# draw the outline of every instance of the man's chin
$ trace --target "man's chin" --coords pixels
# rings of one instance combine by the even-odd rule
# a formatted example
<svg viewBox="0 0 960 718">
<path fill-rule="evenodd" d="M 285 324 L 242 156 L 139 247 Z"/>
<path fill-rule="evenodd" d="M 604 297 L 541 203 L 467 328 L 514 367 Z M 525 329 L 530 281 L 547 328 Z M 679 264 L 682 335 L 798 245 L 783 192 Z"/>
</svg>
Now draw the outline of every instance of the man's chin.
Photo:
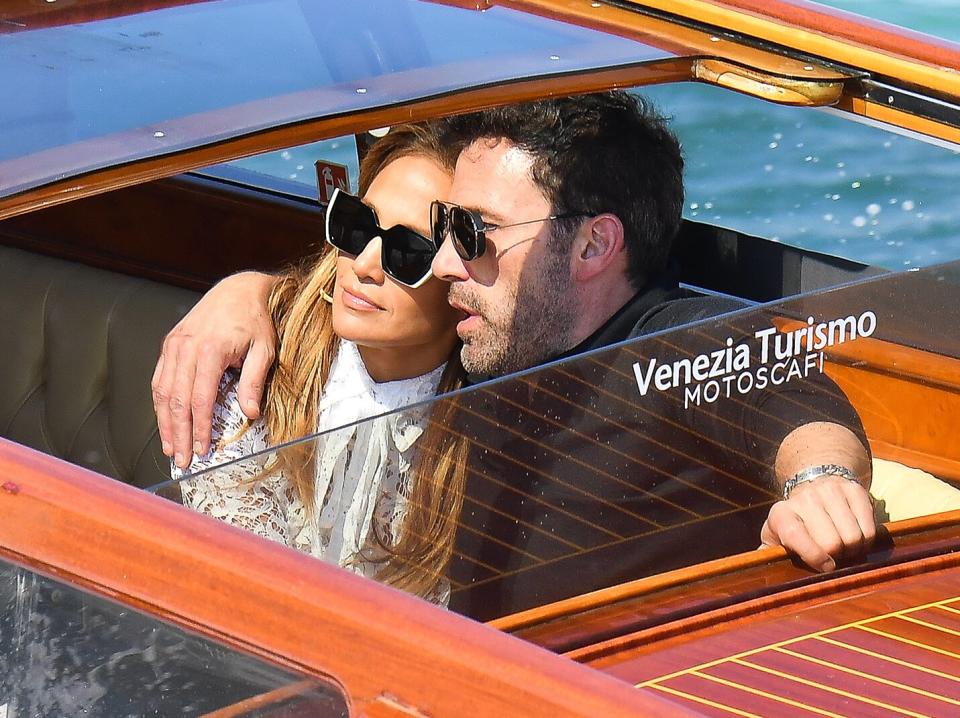
<svg viewBox="0 0 960 718">
<path fill-rule="evenodd" d="M 461 351 L 461 362 L 464 368 L 468 373 L 480 376 L 490 376 L 496 374 L 496 367 L 494 367 L 490 357 L 479 351 L 477 344 L 469 339 L 465 339 Z"/>
</svg>

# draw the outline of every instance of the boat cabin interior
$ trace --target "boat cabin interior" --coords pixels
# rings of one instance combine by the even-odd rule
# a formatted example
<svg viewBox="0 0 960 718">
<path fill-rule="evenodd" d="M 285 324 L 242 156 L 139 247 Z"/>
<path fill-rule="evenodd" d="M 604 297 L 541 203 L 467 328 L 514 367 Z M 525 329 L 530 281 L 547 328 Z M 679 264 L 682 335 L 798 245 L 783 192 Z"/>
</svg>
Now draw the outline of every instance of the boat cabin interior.
<svg viewBox="0 0 960 718">
<path fill-rule="evenodd" d="M 1 357 L 0 429 L 5 437 L 145 489 L 168 479 L 168 460 L 161 454 L 150 395 L 150 378 L 162 338 L 207 287 L 224 275 L 248 268 L 275 270 L 312 254 L 321 243 L 323 208 L 312 198 L 284 190 L 282 181 L 267 192 L 240 181 L 245 171 L 233 168 L 227 180 L 221 171 L 185 174 L 35 211 L 0 222 L 3 327 L 9 331 L 11 349 Z M 476 618 L 493 619 L 580 593 L 756 547 L 756 531 L 775 496 L 762 484 L 717 487 L 706 499 L 672 496 L 660 500 L 697 519 L 685 522 L 648 506 L 637 511 L 656 531 L 632 530 L 611 545 L 606 526 L 610 516 L 588 517 L 592 508 L 569 501 L 576 520 L 604 527 L 596 537 L 562 521 L 553 530 L 573 536 L 511 553 L 505 547 L 529 540 L 513 529 L 523 498 L 511 497 L 522 455 L 545 446 L 569 463 L 597 440 L 570 446 L 528 426 L 526 439 L 497 427 L 523 424 L 530 414 L 571 423 L 597 400 L 591 393 L 570 393 L 569 386 L 593 384 L 588 364 L 605 361 L 614 367 L 616 353 L 540 371 L 540 389 L 530 390 L 527 377 L 501 382 L 488 391 L 462 397 L 478 423 L 470 431 L 491 439 L 485 451 L 511 462 L 472 477 L 466 501 L 480 507 L 465 514 L 452 571 L 451 607 Z M 940 317 L 942 346 L 932 346 L 930 332 L 912 332 L 899 307 L 884 314 L 884 340 L 864 339 L 851 350 L 839 347 L 829 355 L 827 372 L 843 387 L 863 418 L 882 475 L 914 471 L 924 479 L 960 480 L 955 446 L 947 440 L 957 397 L 949 313 Z M 673 260 L 682 282 L 694 293 L 727 295 L 770 307 L 786 323 L 809 316 L 843 316 L 860 305 L 874 310 L 909 301 L 949 305 L 949 297 L 885 286 L 872 294 L 868 285 L 886 270 L 687 219 L 675 244 Z M 600 436 L 608 427 L 627 424 L 636 407 L 622 402 L 606 405 L 605 414 L 579 433 Z M 960 506 L 960 502 L 938 482 L 925 512 Z M 523 416 L 510 412 L 516 390 L 525 392 Z M 925 272 L 891 275 L 890 282 L 924 278 Z M 543 381 L 565 388 L 562 402 L 552 390 L 540 391 Z M 631 376 L 613 392 L 629 397 Z M 643 554 L 650 560 L 638 568 L 628 558 Z M 669 336 L 659 349 L 637 349 L 645 353 L 668 352 Z M 680 539 L 690 548 L 677 554 L 672 548 Z M 576 574 L 581 580 L 572 584 L 557 579 Z M 923 432 L 904 430 L 922 420 Z M 539 483 L 523 496 L 545 491 Z M 600 482 L 612 475 L 597 468 Z M 722 526 L 723 541 L 711 540 Z M 624 566 L 612 576 L 610 566 Z"/>
<path fill-rule="evenodd" d="M 0 707 L 58 716 L 103 687 L 106 714 L 395 716 L 607 716 L 701 714 L 773 715 L 808 700 L 815 713 L 843 712 L 860 689 L 868 707 L 935 716 L 956 706 L 960 526 L 960 263 L 909 265 L 892 239 L 883 262 L 870 263 L 838 239 L 836 256 L 765 228 L 764 218 L 829 232 L 838 193 L 823 186 L 827 164 L 844 190 L 860 184 L 843 163 L 892 146 L 849 143 L 836 158 L 820 152 L 833 131 L 781 141 L 781 127 L 798 129 L 810 117 L 876 126 L 948 154 L 960 148 L 960 51 L 948 44 L 801 1 L 453 0 L 327 3 L 170 0 L 83 3 L 18 0 L 0 12 L 0 66 L 13 68 L 8 96 L 24 98 L 0 115 L 0 505 L 0 605 L 15 607 L 0 618 Z M 736 298 L 744 308 L 457 391 L 415 407 L 471 448 L 455 539 L 441 583 L 450 612 L 175 505 L 198 476 L 171 483 L 152 408 L 149 384 L 163 337 L 212 284 L 236 271 L 279 271 L 324 249 L 324 211 L 310 165 L 315 159 L 354 170 L 378 127 L 548 96 L 624 87 L 655 96 L 667 84 L 715 93 L 707 145 L 720 160 L 712 177 L 736 195 L 750 163 L 753 187 L 794 181 L 775 203 L 756 193 L 742 198 L 752 222 L 729 222 L 697 195 L 700 145 L 684 142 L 689 194 L 670 264 L 689 294 Z M 676 416 L 713 405 L 709 382 L 678 386 L 705 343 L 735 408 L 756 398 L 761 371 L 731 373 L 734 339 L 770 329 L 797 342 L 824 327 L 831 339 L 817 361 L 784 359 L 779 379 L 821 372 L 857 412 L 872 452 L 874 516 L 886 523 L 869 555 L 817 575 L 776 548 L 756 552 L 758 529 L 776 499 L 763 463 L 746 451 L 736 469 L 710 464 L 717 440 Z M 748 422 L 728 424 L 759 446 L 777 421 L 759 408 Z M 13 676 L 41 673 L 49 646 L 57 691 L 18 686 Z M 886 676 L 882 696 L 835 678 L 855 670 Z M 233 463 L 240 472 L 319 440 L 316 436 Z M 652 359 L 671 369 L 661 380 L 677 391 L 658 405 L 637 398 L 658 391 Z M 756 162 L 722 132 L 747 124 Z M 730 98 L 785 112 L 769 123 Z M 870 223 L 887 205 L 856 218 L 873 248 Z M 811 656 L 793 679 L 783 661 Z M 407 409 L 367 420 L 399 425 Z M 168 672 L 145 688 L 142 668 Z M 799 164 L 781 173 L 770 152 Z M 56 61 L 67 46 L 82 62 Z M 264 12 L 283 33 L 265 33 Z"/>
<path fill-rule="evenodd" d="M 0 435 L 137 486 L 146 487 L 168 478 L 168 464 L 160 449 L 148 386 L 163 337 L 206 289 L 223 276 L 246 269 L 277 270 L 304 259 L 322 247 L 323 209 L 316 200 L 277 191 L 258 191 L 237 182 L 198 174 L 186 174 L 36 211 L 0 222 L 0 292 L 0 321 L 11 342 L 1 358 Z M 681 281 L 695 292 L 723 294 L 759 303 L 825 288 L 880 273 L 881 269 L 685 219 L 673 253 Z"/>
</svg>

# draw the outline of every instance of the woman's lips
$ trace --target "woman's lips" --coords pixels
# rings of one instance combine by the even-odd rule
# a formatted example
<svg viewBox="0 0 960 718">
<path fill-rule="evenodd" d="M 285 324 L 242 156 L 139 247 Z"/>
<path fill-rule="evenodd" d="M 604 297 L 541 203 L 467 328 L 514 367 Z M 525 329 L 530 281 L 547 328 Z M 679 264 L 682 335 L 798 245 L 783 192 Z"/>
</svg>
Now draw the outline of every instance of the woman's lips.
<svg viewBox="0 0 960 718">
<path fill-rule="evenodd" d="M 342 302 L 346 307 L 357 311 L 370 312 L 380 311 L 384 309 L 375 303 L 367 297 L 359 293 L 344 288 L 342 291 Z"/>
</svg>

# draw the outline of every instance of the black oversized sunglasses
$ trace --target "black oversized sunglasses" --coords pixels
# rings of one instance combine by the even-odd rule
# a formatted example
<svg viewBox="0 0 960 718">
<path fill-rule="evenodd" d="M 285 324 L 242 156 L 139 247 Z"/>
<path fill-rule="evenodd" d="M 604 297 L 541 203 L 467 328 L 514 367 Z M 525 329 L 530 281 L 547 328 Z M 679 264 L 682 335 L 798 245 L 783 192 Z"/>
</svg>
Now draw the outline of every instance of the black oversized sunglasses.
<svg viewBox="0 0 960 718">
<path fill-rule="evenodd" d="M 438 248 L 430 239 L 403 225 L 396 225 L 388 229 L 381 228 L 374 209 L 360 199 L 337 188 L 332 195 L 326 211 L 326 235 L 328 243 L 347 254 L 360 255 L 374 237 L 381 237 L 381 265 L 385 273 L 401 284 L 413 288 L 419 287 L 431 277 L 431 264 Z"/>
<path fill-rule="evenodd" d="M 448 235 L 451 238 L 455 249 L 460 257 L 467 261 L 476 259 L 483 255 L 486 249 L 486 234 L 495 230 L 546 221 L 589 216 L 588 212 L 579 211 L 560 214 L 542 218 L 500 225 L 485 222 L 477 211 L 471 210 L 458 205 L 437 200 L 431 203 L 430 217 L 432 238 L 438 250 Z"/>
</svg>

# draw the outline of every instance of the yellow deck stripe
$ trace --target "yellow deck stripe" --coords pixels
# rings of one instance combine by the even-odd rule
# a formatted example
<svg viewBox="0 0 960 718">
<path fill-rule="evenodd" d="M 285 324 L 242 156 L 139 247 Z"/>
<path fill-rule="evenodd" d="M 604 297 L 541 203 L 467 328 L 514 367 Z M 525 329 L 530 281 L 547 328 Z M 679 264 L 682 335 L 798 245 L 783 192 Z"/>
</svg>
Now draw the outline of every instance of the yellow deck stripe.
<svg viewBox="0 0 960 718">
<path fill-rule="evenodd" d="M 960 660 L 960 654 L 954 653 L 950 651 L 918 642 L 910 639 L 867 626 L 856 626 L 857 629 L 866 631 L 892 640 L 897 641 L 936 653 Z"/>
<path fill-rule="evenodd" d="M 954 681 L 960 683 L 960 677 L 930 668 L 899 659 L 888 656 L 851 644 L 846 643 L 823 636 L 815 639 L 822 642 L 826 642 L 836 646 L 851 650 L 877 659 L 885 661 L 926 673 L 945 679 Z"/>
<path fill-rule="evenodd" d="M 920 714 L 864 696 L 821 684 L 817 682 L 747 661 L 737 660 L 735 663 L 814 688 L 850 699 L 886 709 L 916 718 L 931 718 L 924 714 Z"/>
<path fill-rule="evenodd" d="M 907 615 L 896 616 L 897 619 L 911 622 L 915 624 L 930 628 L 930 629 L 948 634 L 953 636 L 960 637 L 960 631 L 954 630 Z"/>
<path fill-rule="evenodd" d="M 960 701 L 943 696 L 906 684 L 884 678 L 828 661 L 799 653 L 785 648 L 775 649 L 775 650 L 822 666 L 851 674 L 869 680 L 929 698 L 960 706 Z"/>
<path fill-rule="evenodd" d="M 698 703 L 729 712 L 735 715 L 745 718 L 763 718 L 762 716 L 737 709 L 730 706 L 701 697 L 683 692 L 663 685 L 653 685 L 651 688 L 675 695 Z"/>
<path fill-rule="evenodd" d="M 944 605 L 936 607 L 942 610 L 947 611 L 956 614 L 960 615 L 960 610 L 951 607 L 949 606 Z"/>
<path fill-rule="evenodd" d="M 870 617 L 846 624 L 817 631 L 752 649 L 687 668 L 683 669 L 636 684 L 637 688 L 646 687 L 655 683 L 700 670 L 706 669 L 733 660 L 748 657 L 764 651 L 790 645 L 799 641 L 819 637 L 850 628 L 865 628 L 867 624 L 890 618 L 896 618 L 911 612 L 922 610 L 957 601 L 958 597 L 951 598 L 903 609 L 885 614 Z M 883 632 L 873 631 L 884 636 Z"/>
<path fill-rule="evenodd" d="M 774 694 L 751 687 L 742 685 L 738 683 L 707 674 L 695 670 L 692 674 L 705 679 L 712 681 L 755 695 L 759 695 L 768 699 L 832 718 L 845 718 L 843 716 Z"/>
</svg>

